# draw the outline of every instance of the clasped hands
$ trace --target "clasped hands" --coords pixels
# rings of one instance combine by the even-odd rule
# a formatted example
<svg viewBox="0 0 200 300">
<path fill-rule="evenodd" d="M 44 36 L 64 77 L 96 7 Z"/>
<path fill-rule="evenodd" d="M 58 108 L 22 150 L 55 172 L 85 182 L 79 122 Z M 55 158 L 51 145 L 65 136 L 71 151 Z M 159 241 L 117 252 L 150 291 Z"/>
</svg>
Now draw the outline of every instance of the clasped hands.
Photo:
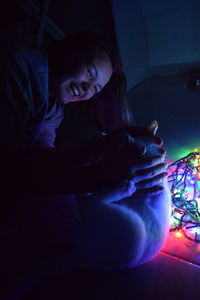
<svg viewBox="0 0 200 300">
<path fill-rule="evenodd" d="M 163 187 L 162 184 L 167 175 L 166 169 L 168 165 L 164 162 L 165 156 L 165 150 L 162 146 L 162 142 L 161 138 L 155 135 L 158 125 L 155 120 L 148 128 L 134 127 L 125 127 L 117 130 L 111 133 L 106 136 L 100 137 L 99 143 L 99 151 L 102 151 L 102 156 L 100 160 L 98 160 L 96 164 L 99 176 L 99 180 L 102 181 L 102 185 L 107 186 L 121 181 L 124 185 L 126 195 L 130 196 L 137 191 L 137 193 L 144 194 L 147 196 L 153 196 L 163 191 Z M 146 142 L 141 146 L 136 143 L 138 137 Z M 149 149 L 153 148 L 153 155 Z"/>
</svg>

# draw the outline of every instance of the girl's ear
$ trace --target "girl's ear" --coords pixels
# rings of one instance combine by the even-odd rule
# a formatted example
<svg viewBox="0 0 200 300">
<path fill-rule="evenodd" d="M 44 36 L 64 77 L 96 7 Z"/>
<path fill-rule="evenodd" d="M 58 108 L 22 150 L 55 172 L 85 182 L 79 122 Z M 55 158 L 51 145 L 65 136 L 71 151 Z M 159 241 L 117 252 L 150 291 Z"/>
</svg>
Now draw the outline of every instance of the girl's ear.
<svg viewBox="0 0 200 300">
<path fill-rule="evenodd" d="M 157 135 L 156 134 L 158 127 L 158 122 L 155 120 L 153 121 L 152 122 L 148 128 L 151 132 L 153 135 Z"/>
</svg>

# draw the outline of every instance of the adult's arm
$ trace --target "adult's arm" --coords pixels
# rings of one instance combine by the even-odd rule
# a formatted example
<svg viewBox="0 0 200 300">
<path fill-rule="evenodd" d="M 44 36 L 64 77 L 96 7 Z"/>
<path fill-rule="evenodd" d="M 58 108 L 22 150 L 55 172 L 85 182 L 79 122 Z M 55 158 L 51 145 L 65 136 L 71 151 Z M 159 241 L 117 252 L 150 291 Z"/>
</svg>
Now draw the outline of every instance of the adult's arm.
<svg viewBox="0 0 200 300">
<path fill-rule="evenodd" d="M 1 170 L 2 177 L 1 184 L 1 191 L 10 191 L 16 193 L 24 194 L 28 193 L 35 194 L 48 194 L 54 193 L 58 194 L 71 193 L 80 193 L 94 190 L 97 184 L 95 178 L 95 170 L 90 166 L 79 166 L 70 161 L 70 157 L 67 157 L 67 151 L 66 154 L 66 159 L 63 161 L 59 152 L 57 149 L 41 149 L 41 151 L 31 151 L 5 152 L 0 152 Z"/>
<path fill-rule="evenodd" d="M 125 141 L 121 141 L 121 135 L 117 137 L 98 137 L 89 142 L 74 149 L 65 147 L 63 148 L 30 148 L 29 150 L 5 151 L 1 151 L 0 155 L 1 167 L 1 171 L 3 175 L 2 185 L 5 190 L 11 190 L 20 193 L 54 193 L 58 194 L 69 193 L 75 193 L 92 192 L 101 188 L 109 185 L 126 176 L 131 172 L 132 164 L 136 163 L 127 157 L 128 154 L 134 158 L 134 154 L 138 155 L 139 151 L 134 144 L 135 149 L 133 153 L 128 148 Z M 119 153 L 123 153 L 125 157 L 119 160 Z M 110 157 L 115 154 L 115 158 L 111 160 Z M 124 150 L 120 144 L 123 143 Z M 111 169 L 108 171 L 108 169 L 113 167 L 113 172 Z M 108 164 L 111 161 L 111 165 Z"/>
<path fill-rule="evenodd" d="M 137 147 L 134 142 L 134 139 L 123 130 L 118 130 L 106 136 L 99 136 L 79 147 L 73 148 L 66 147 L 60 148 L 50 148 L 34 147 L 24 150 L 17 150 L 9 151 L 9 148 L 1 152 L 1 168 L 3 175 L 3 186 L 8 191 L 12 185 L 14 191 L 22 193 L 62 193 L 73 193 L 92 192 L 100 188 L 111 185 L 123 178 L 129 178 L 137 165 L 138 158 L 142 156 L 144 150 Z M 15 123 L 10 130 L 10 137 L 15 137 Z M 142 158 L 144 162 L 148 167 L 149 162 Z M 160 148 L 160 144 L 156 147 Z"/>
</svg>

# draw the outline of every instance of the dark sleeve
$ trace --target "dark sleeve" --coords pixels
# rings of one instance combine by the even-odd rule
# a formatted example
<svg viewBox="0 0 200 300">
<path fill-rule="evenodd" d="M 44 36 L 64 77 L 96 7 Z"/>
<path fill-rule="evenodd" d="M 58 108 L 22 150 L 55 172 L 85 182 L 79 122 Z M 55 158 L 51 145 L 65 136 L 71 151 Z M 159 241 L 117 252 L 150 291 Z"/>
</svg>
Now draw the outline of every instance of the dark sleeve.
<svg viewBox="0 0 200 300">
<path fill-rule="evenodd" d="M 32 148 L 30 150 L 6 153 L 1 153 L 1 170 L 4 175 L 3 177 L 2 186 L 8 190 L 11 184 L 13 191 L 19 193 L 40 193 L 50 194 L 54 193 L 58 194 L 69 193 L 74 193 L 93 192 L 101 188 L 114 183 L 109 181 L 112 179 L 106 179 L 106 165 L 101 163 L 106 157 L 112 155 L 113 151 L 116 151 L 116 147 L 113 147 L 113 142 L 109 143 L 109 139 L 106 137 L 98 136 L 89 142 L 74 148 L 65 147 L 47 148 Z"/>
<path fill-rule="evenodd" d="M 55 142 L 57 133 L 57 129 L 58 129 L 64 117 L 64 112 L 63 114 L 64 107 L 58 103 L 56 102 L 52 109 L 51 110 L 49 118 L 47 113 L 47 115 L 44 123 L 43 128 L 41 128 L 40 132 L 38 135 L 37 139 L 36 139 L 34 144 L 36 147 L 51 148 L 55 147 Z"/>
<path fill-rule="evenodd" d="M 18 46 L 10 48 L 0 49 L 0 126 L 0 132 L 1 150 L 8 151 L 16 151 L 26 145 L 31 144 L 37 134 L 38 128 L 46 110 L 47 103 L 45 96 L 48 94 L 46 85 L 47 79 L 47 69 L 45 69 L 45 59 L 44 62 L 44 70 L 39 71 L 34 69 L 29 59 L 24 56 L 25 51 Z"/>
<path fill-rule="evenodd" d="M 24 100 L 23 95 L 23 91 L 26 80 L 20 71 L 19 65 L 21 64 L 23 69 L 23 64 L 20 58 L 16 57 L 14 49 L 13 49 L 10 54 L 9 50 L 5 55 L 5 51 L 0 52 L 1 57 L 0 64 L 0 140 L 1 150 L 15 151 L 20 147 L 22 140 L 23 130 L 23 126 L 28 109 L 27 104 Z"/>
<path fill-rule="evenodd" d="M 27 153 L 20 151 L 21 152 L 5 153 L 1 152 L 0 155 L 2 180 L 0 184 L 3 191 L 8 191 L 15 194 L 51 194 L 76 193 L 91 192 L 96 190 L 99 188 L 98 183 L 98 173 L 95 166 L 89 165 L 82 165 L 78 164 L 65 153 L 65 157 L 59 153 L 56 148 L 51 149 L 43 149 Z"/>
</svg>

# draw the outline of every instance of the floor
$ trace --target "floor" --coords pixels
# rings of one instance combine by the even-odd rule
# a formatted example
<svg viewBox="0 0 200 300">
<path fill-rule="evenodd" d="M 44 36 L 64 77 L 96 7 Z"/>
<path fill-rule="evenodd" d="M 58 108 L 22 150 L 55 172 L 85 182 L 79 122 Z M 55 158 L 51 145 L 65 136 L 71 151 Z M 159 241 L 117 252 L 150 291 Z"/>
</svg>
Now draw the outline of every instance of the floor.
<svg viewBox="0 0 200 300">
<path fill-rule="evenodd" d="M 188 263 L 163 253 L 160 253 L 157 257 L 150 262 L 142 266 L 135 269 L 115 272 L 100 273 L 88 272 L 69 273 L 64 276 L 47 282 L 39 286 L 28 295 L 24 300 L 34 300 L 38 299 L 53 300 L 59 300 L 70 299 L 79 300 L 83 299 L 100 300 L 100 299 L 109 300 L 115 299 L 116 300 L 141 300 L 145 299 L 152 300 L 160 299 L 164 300 L 173 299 L 180 300 L 197 299 L 200 292 L 200 287 L 199 283 L 200 279 L 200 269 L 197 265 Z"/>
<path fill-rule="evenodd" d="M 171 232 L 169 235 L 168 240 L 163 250 L 163 252 L 172 256 L 175 258 L 180 259 L 186 262 L 191 263 L 194 265 L 200 266 L 200 243 L 198 243 L 188 240 L 184 235 L 179 233 L 177 236 L 177 232 Z"/>
</svg>

